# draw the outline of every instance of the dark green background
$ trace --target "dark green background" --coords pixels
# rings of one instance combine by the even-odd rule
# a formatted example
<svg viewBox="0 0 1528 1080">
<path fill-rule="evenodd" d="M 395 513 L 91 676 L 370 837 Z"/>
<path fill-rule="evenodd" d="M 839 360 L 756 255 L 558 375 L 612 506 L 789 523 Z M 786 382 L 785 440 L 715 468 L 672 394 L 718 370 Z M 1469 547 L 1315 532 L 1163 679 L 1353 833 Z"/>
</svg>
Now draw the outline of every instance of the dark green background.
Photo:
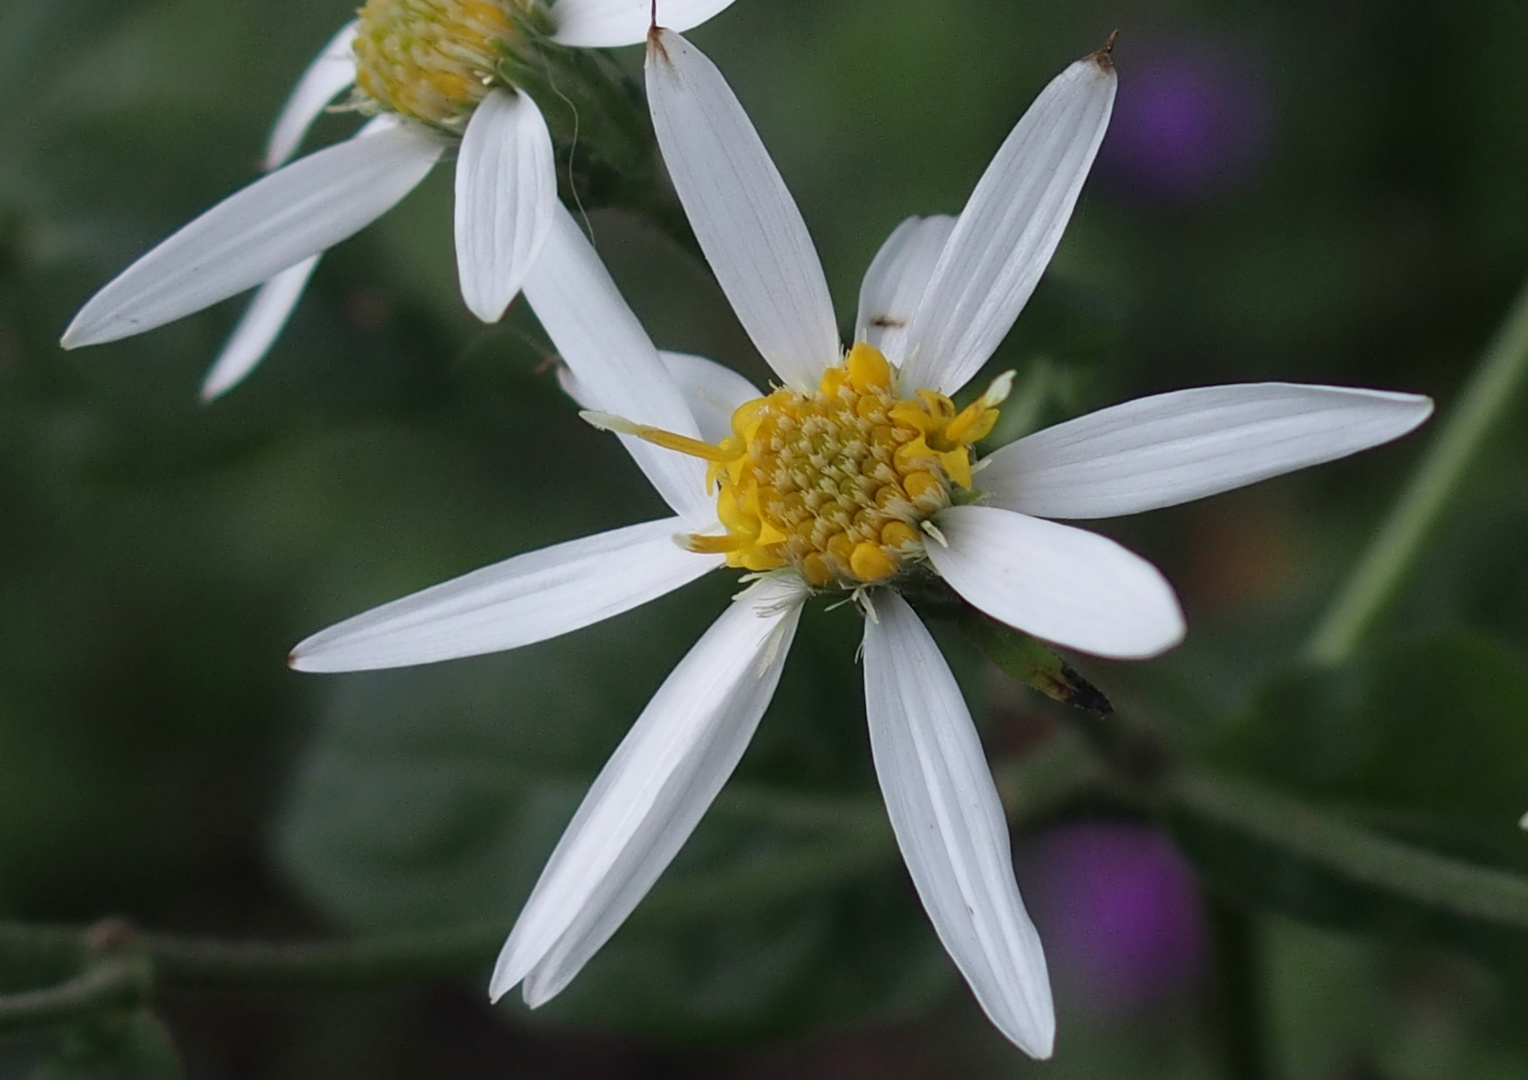
<svg viewBox="0 0 1528 1080">
<path fill-rule="evenodd" d="M 499 328 L 479 327 L 455 294 L 447 167 L 379 224 L 334 251 L 268 362 L 223 402 L 199 407 L 195 389 L 239 309 L 231 303 L 135 339 L 66 355 L 55 339 L 87 296 L 164 234 L 254 177 L 266 130 L 292 81 L 349 10 L 313 0 L 0 0 L 0 917 L 82 922 L 117 913 L 151 928 L 282 939 L 340 929 L 415 929 L 513 917 L 564 819 L 641 704 L 724 602 L 732 584 L 719 576 L 607 625 L 518 653 L 378 676 L 296 676 L 283 667 L 291 643 L 341 617 L 515 552 L 649 516 L 660 505 L 615 444 L 581 425 L 544 364 L 550 350 L 521 303 Z M 860 276 L 884 236 L 908 213 L 956 212 L 996 146 L 1047 79 L 1119 28 L 1116 125 L 1047 279 L 994 364 L 1019 368 L 1044 423 L 1147 392 L 1212 382 L 1289 379 L 1429 392 L 1446 409 L 1528 268 L 1528 76 L 1513 50 L 1528 32 L 1528 6 L 1496 0 L 1319 4 L 744 0 L 692 35 L 731 79 L 802 207 L 847 328 Z M 482 1005 L 484 979 L 346 995 L 170 993 L 161 1011 L 194 1077 L 1054 1076 L 1213 1076 L 1194 990 L 1122 1014 L 1064 997 L 1057 1061 L 1035 1067 L 991 1032 L 956 981 L 893 856 L 844 871 L 842 832 L 778 811 L 801 799 L 875 808 L 854 654 L 858 617 L 845 609 L 807 617 L 778 700 L 740 771 L 738 800 L 709 817 L 654 900 L 543 1016 Z M 1180 589 L 1192 631 L 1181 650 L 1144 666 L 1082 661 L 1093 682 L 1182 747 L 1442 849 L 1503 866 L 1528 866 L 1528 768 L 1528 444 L 1519 407 L 1479 463 L 1370 656 L 1328 685 L 1280 675 L 1418 457 L 1425 435 L 1305 475 L 1102 528 L 1155 560 Z M 1480 1079 L 1528 1072 L 1515 950 L 1308 896 L 1268 896 L 1280 912 L 1261 921 L 1272 1044 L 1281 1076 Z M 706 272 L 648 226 L 615 214 L 593 216 L 597 244 L 657 342 L 765 373 Z M 1165 185 L 1128 153 L 1146 122 L 1132 101 L 1177 69 L 1207 73 L 1210 169 L 1195 185 Z M 1051 712 L 1002 686 L 952 636 L 948 651 L 994 741 L 1024 741 Z M 739 866 L 785 867 L 765 890 L 677 917 L 687 883 Z M 29 1076 L 50 1039 L 0 1040 L 0 1077 Z M 117 1040 L 161 1052 L 159 1030 L 146 1020 Z M 354 121 L 326 117 L 314 142 L 343 136 Z"/>
</svg>

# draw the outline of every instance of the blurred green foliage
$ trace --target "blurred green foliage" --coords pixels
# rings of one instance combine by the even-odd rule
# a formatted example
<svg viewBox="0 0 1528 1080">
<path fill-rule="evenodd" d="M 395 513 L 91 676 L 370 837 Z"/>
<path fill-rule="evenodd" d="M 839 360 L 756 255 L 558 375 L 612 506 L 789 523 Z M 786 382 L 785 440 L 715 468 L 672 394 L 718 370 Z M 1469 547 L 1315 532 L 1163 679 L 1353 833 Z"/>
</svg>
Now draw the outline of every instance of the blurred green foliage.
<svg viewBox="0 0 1528 1080">
<path fill-rule="evenodd" d="M 383 675 L 299 677 L 282 666 L 289 645 L 335 619 L 521 550 L 643 518 L 659 506 L 614 442 L 588 431 L 555 386 L 546 343 L 521 304 L 495 329 L 473 323 L 456 295 L 444 170 L 379 224 L 334 251 L 268 362 L 223 402 L 201 408 L 194 390 L 238 312 L 234 302 L 136 339 L 67 355 L 54 342 L 78 304 L 137 253 L 254 175 L 265 131 L 291 82 L 350 9 L 309 0 L 0 0 L 0 417 L 0 917 L 86 921 L 114 912 L 156 928 L 245 936 L 422 929 L 513 917 L 575 802 L 646 698 L 727 598 L 721 576 L 609 624 L 515 654 Z M 744 0 L 694 35 L 735 84 L 804 210 L 847 324 L 863 267 L 902 216 L 957 210 L 999 140 L 1052 73 L 1120 28 L 1121 107 L 1051 275 L 993 363 L 1022 375 L 1004 437 L 1140 393 L 1215 381 L 1294 379 L 1433 392 L 1445 408 L 1528 268 L 1528 74 L 1504 52 L 1528 27 L 1528 8 L 1486 0 L 1293 5 Z M 1192 633 L 1182 650 L 1145 666 L 1078 661 L 1086 678 L 1181 753 L 1422 852 L 1526 873 L 1528 709 L 1528 447 L 1519 411 L 1492 445 L 1373 647 L 1344 671 L 1292 669 L 1303 636 L 1414 463 L 1424 435 L 1354 460 L 1107 529 L 1158 562 L 1183 592 Z M 901 1076 L 1030 1074 L 968 1006 L 881 830 L 863 726 L 855 615 L 813 612 L 739 778 L 647 903 L 565 995 L 534 1018 L 513 1007 L 481 1037 L 492 1050 L 427 1075 L 674 1075 L 746 1059 L 741 1075 L 848 1075 L 826 1049 L 749 1057 L 760 1039 L 806 1034 Z M 1528 1069 L 1521 936 L 1435 918 L 1382 891 L 1356 892 L 1286 852 L 1181 833 L 1215 880 L 1281 914 L 1262 920 L 1270 1042 L 1287 1076 L 1507 1078 Z M 341 1047 L 373 1077 L 422 1075 L 436 1037 L 432 997 L 286 1005 L 322 1022 L 210 1020 L 202 1000 L 169 997 L 165 1009 L 195 1076 L 333 1076 Z M 602 255 L 657 341 L 766 374 L 705 271 L 651 228 L 619 214 L 592 217 Z M 1064 1001 L 1055 1077 L 1213 1075 L 1191 1002 L 1174 999 L 1122 1018 Z M 135 1014 L 114 1030 L 0 1044 L 0 1077 L 175 1076 L 158 1022 Z M 1242 108 L 1202 138 L 1210 171 L 1176 180 L 1151 163 L 1153 113 L 1134 106 L 1187 69 L 1202 81 L 1185 106 Z M 1019 754 L 1055 721 L 1049 708 L 998 685 L 955 634 L 942 637 L 997 756 Z M 653 1060 L 558 1040 L 565 1030 L 619 1032 L 643 1045 L 711 1048 Z M 323 118 L 314 144 L 344 135 L 352 119 Z"/>
<path fill-rule="evenodd" d="M 96 1023 L 81 1026 L 69 1032 L 58 1049 L 38 1067 L 34 1074 L 35 1080 L 178 1080 L 185 1075 L 168 1034 L 154 1017 L 139 1010 L 128 1015 L 108 1017 Z"/>
</svg>

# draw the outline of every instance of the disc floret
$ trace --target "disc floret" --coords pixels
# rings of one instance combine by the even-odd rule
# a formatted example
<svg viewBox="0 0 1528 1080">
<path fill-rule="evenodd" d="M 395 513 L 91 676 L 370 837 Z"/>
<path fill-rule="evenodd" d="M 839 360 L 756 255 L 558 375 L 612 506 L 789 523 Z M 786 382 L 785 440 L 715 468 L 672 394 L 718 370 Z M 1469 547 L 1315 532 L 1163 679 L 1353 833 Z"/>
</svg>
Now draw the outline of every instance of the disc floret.
<svg viewBox="0 0 1528 1080">
<path fill-rule="evenodd" d="M 722 535 L 691 535 L 686 541 L 693 551 L 725 554 L 728 566 L 758 572 L 793 567 L 810 586 L 854 589 L 887 581 L 924 557 L 925 536 L 938 534 L 930 519 L 972 486 L 973 445 L 991 431 L 1012 381 L 1010 374 L 999 378 L 983 397 L 961 411 L 943 394 L 922 389 L 910 397 L 898 397 L 896 372 L 877 349 L 860 342 L 841 364 L 827 369 L 812 393 L 783 387 L 739 407 L 731 418 L 732 435 L 713 445 L 650 428 L 629 426 L 630 432 L 654 443 L 710 461 L 708 482 L 716 487 Z"/>
<path fill-rule="evenodd" d="M 541 0 L 369 0 L 360 11 L 354 49 L 357 62 L 357 86 L 370 105 L 449 129 L 458 129 L 496 82 L 503 55 L 514 38 L 544 13 Z"/>
</svg>

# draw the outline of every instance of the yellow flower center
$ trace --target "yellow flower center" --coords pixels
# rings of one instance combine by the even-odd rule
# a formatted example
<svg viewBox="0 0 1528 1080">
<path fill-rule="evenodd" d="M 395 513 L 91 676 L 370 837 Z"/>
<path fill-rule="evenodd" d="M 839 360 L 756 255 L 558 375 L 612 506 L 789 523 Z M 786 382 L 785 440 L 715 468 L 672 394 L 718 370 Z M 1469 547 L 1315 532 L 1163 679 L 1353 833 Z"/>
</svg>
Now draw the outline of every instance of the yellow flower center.
<svg viewBox="0 0 1528 1080">
<path fill-rule="evenodd" d="M 504 44 L 516 33 L 515 11 L 528 16 L 541 0 L 369 0 L 359 12 L 359 27 L 354 49 L 357 60 L 357 86 L 380 107 L 443 127 L 458 129 L 494 82 Z"/>
<path fill-rule="evenodd" d="M 715 446 L 650 428 L 636 427 L 631 431 L 648 441 L 711 461 L 707 480 L 718 488 L 718 514 L 726 535 L 691 535 L 691 550 L 726 554 L 728 566 L 760 572 L 792 566 L 809 585 L 852 588 L 885 581 L 924 556 L 924 537 L 931 517 L 951 504 L 953 490 L 972 488 L 973 444 L 991 432 L 1012 377 L 1001 376 L 981 399 L 959 412 L 948 397 L 927 390 L 899 399 L 895 371 L 879 351 L 863 342 L 854 346 L 843 364 L 828 369 L 812 394 L 783 388 L 738 407 L 731 420 L 733 434 Z"/>
</svg>

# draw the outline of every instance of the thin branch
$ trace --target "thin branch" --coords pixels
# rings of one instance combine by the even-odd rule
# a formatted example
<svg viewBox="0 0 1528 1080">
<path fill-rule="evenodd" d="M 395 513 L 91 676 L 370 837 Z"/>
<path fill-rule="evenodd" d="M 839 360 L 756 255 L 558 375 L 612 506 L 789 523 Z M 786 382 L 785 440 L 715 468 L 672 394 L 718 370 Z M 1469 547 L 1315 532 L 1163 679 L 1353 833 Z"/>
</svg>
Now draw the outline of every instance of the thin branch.
<svg viewBox="0 0 1528 1080">
<path fill-rule="evenodd" d="M 37 1028 L 66 1023 L 94 1016 L 106 1010 L 131 1008 L 141 1003 L 148 994 L 148 970 L 141 957 L 113 957 L 101 960 L 79 975 L 57 986 L 40 990 L 0 996 L 0 1032 Z"/>
<path fill-rule="evenodd" d="M 280 944 L 253 942 L 242 943 L 164 934 L 145 935 L 143 941 L 160 983 L 199 986 L 268 986 L 341 989 L 452 976 L 474 970 L 490 961 L 506 933 L 501 920 L 438 931 L 321 942 Z"/>
<path fill-rule="evenodd" d="M 165 934 L 140 934 L 131 938 L 144 967 L 160 985 L 342 989 L 461 975 L 489 965 L 509 928 L 504 919 L 427 932 L 308 943 L 242 943 Z M 896 846 L 882 809 L 868 799 L 791 796 L 773 801 L 764 789 L 740 788 L 717 809 L 764 816 L 826 831 L 826 839 L 659 885 L 632 918 L 651 925 L 687 924 L 708 911 L 792 900 L 880 869 L 896 859 Z M 1019 824 L 1044 816 L 1097 780 L 1097 771 L 1075 743 L 1061 739 L 1052 748 L 997 768 L 997 779 L 1012 821 Z M 119 1002 L 105 968 L 96 968 L 54 989 L 0 998 L 0 1010 L 9 1009 L 15 1027 L 51 1023 L 55 1014 L 69 1019 Z M 88 930 L 0 923 L 0 955 L 74 957 L 73 968 L 90 952 Z"/>
<path fill-rule="evenodd" d="M 1198 817 L 1294 855 L 1348 883 L 1377 890 L 1443 914 L 1517 930 L 1528 930 L 1528 877 L 1456 859 L 1382 835 L 1264 787 L 1221 777 L 1180 773 L 1168 779 L 1165 795 L 1173 810 Z"/>
</svg>

